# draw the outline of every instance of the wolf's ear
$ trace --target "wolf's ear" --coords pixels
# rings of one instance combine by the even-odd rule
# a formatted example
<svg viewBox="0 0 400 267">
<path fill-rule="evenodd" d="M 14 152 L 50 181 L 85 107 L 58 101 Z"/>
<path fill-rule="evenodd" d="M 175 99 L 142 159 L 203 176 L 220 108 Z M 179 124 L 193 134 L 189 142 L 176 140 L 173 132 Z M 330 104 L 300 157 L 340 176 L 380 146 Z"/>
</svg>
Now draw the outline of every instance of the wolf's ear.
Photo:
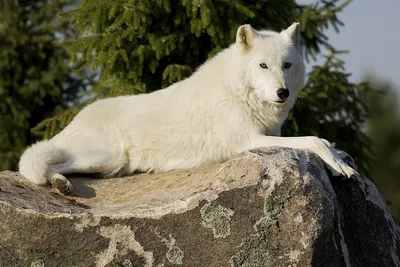
<svg viewBox="0 0 400 267">
<path fill-rule="evenodd" d="M 297 22 L 295 22 L 285 30 L 284 31 L 290 38 L 291 41 L 300 52 L 300 24 Z"/>
<path fill-rule="evenodd" d="M 241 47 L 243 52 L 245 52 L 249 51 L 252 47 L 255 39 L 258 38 L 256 31 L 253 29 L 251 25 L 247 24 L 239 27 L 236 36 L 236 43 Z"/>
</svg>

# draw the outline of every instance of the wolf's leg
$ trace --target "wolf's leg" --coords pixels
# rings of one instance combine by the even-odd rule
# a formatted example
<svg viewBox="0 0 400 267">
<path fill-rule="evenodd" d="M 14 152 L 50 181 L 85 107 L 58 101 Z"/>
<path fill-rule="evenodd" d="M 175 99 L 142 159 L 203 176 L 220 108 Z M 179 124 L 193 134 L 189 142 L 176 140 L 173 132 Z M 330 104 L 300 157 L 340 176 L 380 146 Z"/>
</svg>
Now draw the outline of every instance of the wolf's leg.
<svg viewBox="0 0 400 267">
<path fill-rule="evenodd" d="M 353 177 L 357 177 L 359 174 L 355 170 L 345 163 L 334 147 L 332 147 L 328 141 L 317 137 L 312 136 L 302 137 L 287 137 L 265 136 L 260 136 L 255 139 L 251 145 L 250 149 L 268 146 L 268 147 L 275 146 L 291 148 L 300 149 L 308 149 L 317 154 L 325 163 L 335 176 L 342 175 L 348 178 Z"/>
<path fill-rule="evenodd" d="M 98 173 L 104 176 L 112 176 L 124 171 L 128 163 L 128 159 L 121 153 L 113 153 L 104 149 L 92 149 L 94 150 L 78 151 L 67 151 L 68 157 L 66 161 L 51 166 L 50 182 L 54 188 L 59 189 L 62 193 L 69 194 L 72 190 L 72 185 L 63 174 L 74 173 L 84 173 L 88 174 L 93 173 Z"/>
<path fill-rule="evenodd" d="M 344 161 L 351 167 L 356 170 L 358 170 L 355 168 L 357 168 L 354 160 L 347 152 L 340 149 L 334 147 L 330 142 L 325 139 L 320 138 L 328 147 L 334 149 L 340 158 Z"/>
</svg>

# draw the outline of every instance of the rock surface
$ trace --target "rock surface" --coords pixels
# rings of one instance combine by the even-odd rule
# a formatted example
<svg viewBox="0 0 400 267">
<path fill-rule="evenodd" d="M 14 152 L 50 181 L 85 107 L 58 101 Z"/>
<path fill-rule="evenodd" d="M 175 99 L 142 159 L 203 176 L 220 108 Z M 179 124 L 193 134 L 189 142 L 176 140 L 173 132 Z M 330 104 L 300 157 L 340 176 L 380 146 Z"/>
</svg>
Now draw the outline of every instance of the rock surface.
<svg viewBox="0 0 400 267">
<path fill-rule="evenodd" d="M 162 174 L 140 174 L 130 177 L 109 179 L 77 178 L 70 179 L 74 186 L 74 194 L 69 197 L 59 195 L 48 187 L 39 187 L 28 183 L 17 173 L 8 171 L 0 173 L 0 266 L 64 266 L 68 267 L 113 266 L 180 266 L 201 267 L 242 266 L 289 267 L 317 266 L 330 267 L 371 267 L 400 266 L 400 228 L 394 221 L 376 187 L 367 179 L 347 180 L 343 181 L 338 178 L 330 178 L 321 161 L 311 152 L 288 149 L 269 148 L 247 152 L 222 164 L 215 164 L 184 171 L 174 171 Z"/>
</svg>

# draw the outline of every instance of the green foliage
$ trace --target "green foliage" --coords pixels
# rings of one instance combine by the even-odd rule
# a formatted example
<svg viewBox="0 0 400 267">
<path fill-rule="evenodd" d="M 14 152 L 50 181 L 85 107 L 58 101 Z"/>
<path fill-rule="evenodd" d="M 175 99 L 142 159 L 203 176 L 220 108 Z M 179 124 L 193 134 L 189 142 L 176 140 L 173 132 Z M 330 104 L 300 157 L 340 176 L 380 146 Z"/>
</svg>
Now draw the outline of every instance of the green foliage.
<svg viewBox="0 0 400 267">
<path fill-rule="evenodd" d="M 376 162 L 370 167 L 371 176 L 382 194 L 387 201 L 389 208 L 399 223 L 400 221 L 400 132 L 400 113 L 399 96 L 395 94 L 393 86 L 386 82 L 382 82 L 371 76 L 367 78 L 370 80 L 374 87 L 378 88 L 382 93 L 378 95 L 377 94 L 367 95 L 368 105 L 371 111 L 371 115 L 367 122 L 367 132 L 373 141 L 372 148 L 376 155 Z"/>
<path fill-rule="evenodd" d="M 372 91 L 372 87 L 365 83 L 353 83 L 349 81 L 349 74 L 345 72 L 343 63 L 337 56 L 338 52 L 330 45 L 324 32 L 330 26 L 338 30 L 343 24 L 336 15 L 351 1 L 326 0 L 310 5 L 299 5 L 293 0 L 286 1 L 276 0 L 153 0 L 120 0 L 116 1 L 100 0 L 83 0 L 79 8 L 60 14 L 72 23 L 76 32 L 75 38 L 59 43 L 67 49 L 75 60 L 83 61 L 82 68 L 92 67 L 100 72 L 99 86 L 91 91 L 95 98 L 154 91 L 167 86 L 188 76 L 203 62 L 233 42 L 238 26 L 249 22 L 256 29 L 267 28 L 280 31 L 295 21 L 301 21 L 304 52 L 307 59 L 314 58 L 324 49 L 330 52 L 322 66 L 313 66 L 307 85 L 284 128 L 284 135 L 317 135 L 330 140 L 353 155 L 358 163 L 361 171 L 365 173 L 371 158 L 368 148 L 368 138 L 362 131 L 362 126 L 368 114 L 364 96 L 365 91 Z M 47 121 L 41 125 L 47 128 Z"/>
<path fill-rule="evenodd" d="M 329 50 L 336 50 L 328 43 L 328 37 L 323 33 L 331 26 L 339 33 L 339 27 L 345 25 L 338 19 L 337 14 L 343 10 L 352 0 L 341 1 L 337 0 L 331 0 L 329 1 L 317 1 L 313 4 L 309 5 L 297 5 L 298 13 L 298 20 L 300 23 L 302 30 L 302 36 L 305 46 L 305 55 L 307 59 L 310 57 L 314 59 L 318 56 L 321 51 L 321 47 L 326 48 Z M 340 5 L 337 5 L 338 1 Z"/>
<path fill-rule="evenodd" d="M 20 155 L 25 147 L 37 139 L 31 134 L 30 129 L 45 118 L 53 116 L 66 108 L 70 104 L 74 102 L 78 93 L 83 90 L 85 84 L 80 78 L 71 74 L 72 70 L 67 61 L 68 55 L 64 49 L 54 47 L 53 43 L 56 39 L 56 34 L 69 38 L 71 30 L 65 22 L 55 20 L 55 14 L 66 7 L 68 1 L 62 0 L 47 1 L 41 0 L 32 1 L 26 0 L 1 0 L 0 5 L 0 120 L 0 169 L 15 169 Z M 53 133 L 58 130 L 47 126 L 46 132 Z M 44 135 L 39 130 L 38 135 Z"/>
<path fill-rule="evenodd" d="M 79 8 L 62 14 L 72 22 L 76 29 L 78 38 L 61 43 L 76 57 L 82 57 L 87 64 L 83 67 L 101 68 L 100 82 L 109 87 L 109 92 L 98 94 L 102 97 L 146 92 L 150 92 L 167 86 L 188 76 L 211 55 L 232 43 L 238 26 L 245 23 L 251 23 L 258 28 L 267 26 L 279 30 L 291 23 L 295 17 L 295 5 L 293 1 L 288 1 L 283 5 L 280 0 L 262 1 L 246 1 L 228 0 L 222 1 L 200 0 L 158 0 L 154 1 L 142 0 L 122 0 L 118 1 L 98 0 L 84 0 Z M 263 15 L 256 18 L 259 13 Z"/>
</svg>

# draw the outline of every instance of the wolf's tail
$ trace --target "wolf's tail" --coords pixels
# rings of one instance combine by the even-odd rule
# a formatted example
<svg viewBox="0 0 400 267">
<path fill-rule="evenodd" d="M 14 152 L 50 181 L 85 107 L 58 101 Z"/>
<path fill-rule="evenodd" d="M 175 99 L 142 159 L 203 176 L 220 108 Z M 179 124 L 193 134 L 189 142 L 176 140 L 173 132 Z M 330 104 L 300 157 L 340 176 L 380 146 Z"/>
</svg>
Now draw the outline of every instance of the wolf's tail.
<svg viewBox="0 0 400 267">
<path fill-rule="evenodd" d="M 53 142 L 46 140 L 37 143 L 28 148 L 23 154 L 20 159 L 19 166 L 19 172 L 26 178 L 32 182 L 36 184 L 46 184 L 49 178 L 51 170 L 51 166 L 59 162 L 63 161 L 63 154 L 61 150 L 54 146 Z"/>
</svg>

